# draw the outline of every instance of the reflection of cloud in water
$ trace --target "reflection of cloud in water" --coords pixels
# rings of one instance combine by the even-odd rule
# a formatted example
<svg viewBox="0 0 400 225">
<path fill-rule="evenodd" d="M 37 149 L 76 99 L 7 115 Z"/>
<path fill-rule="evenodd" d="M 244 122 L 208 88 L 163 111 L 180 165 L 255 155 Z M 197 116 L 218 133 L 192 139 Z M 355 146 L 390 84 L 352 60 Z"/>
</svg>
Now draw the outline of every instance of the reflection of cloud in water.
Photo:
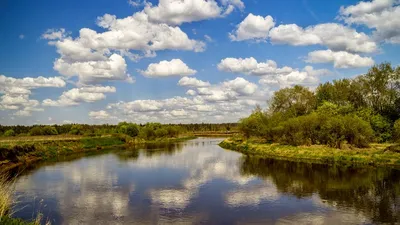
<svg viewBox="0 0 400 225">
<path fill-rule="evenodd" d="M 182 209 L 186 207 L 190 202 L 190 200 L 193 196 L 195 193 L 192 191 L 185 189 L 181 190 L 171 189 L 163 189 L 161 190 L 154 190 L 150 191 L 151 198 L 153 202 L 160 204 L 162 207 L 167 208 L 171 208 Z"/>
<path fill-rule="evenodd" d="M 361 214 L 358 214 L 352 211 L 329 211 L 327 212 L 304 213 L 300 213 L 279 219 L 276 224 L 278 225 L 291 224 L 296 224 L 300 225 L 307 224 L 320 225 L 329 224 L 363 224 L 371 222 Z"/>
<path fill-rule="evenodd" d="M 48 209 L 54 211 L 58 210 L 62 213 L 63 224 L 99 224 L 95 221 L 102 221 L 103 224 L 116 224 L 115 219 L 128 214 L 129 196 L 135 189 L 133 183 L 126 187 L 121 187 L 117 186 L 117 174 L 109 167 L 116 158 L 111 155 L 96 157 L 96 160 L 90 160 L 82 159 L 77 161 L 65 163 L 60 163 L 50 169 L 45 167 L 29 176 L 25 176 L 16 182 L 16 189 L 17 193 L 23 193 L 24 201 L 19 204 L 23 205 L 33 204 L 34 198 L 38 197 L 43 198 L 57 198 L 57 209 Z M 47 177 L 44 180 L 42 176 Z M 53 214 L 53 211 L 48 214 Z"/>
<path fill-rule="evenodd" d="M 232 207 L 247 206 L 255 206 L 259 204 L 263 201 L 273 201 L 277 200 L 280 196 L 276 188 L 273 184 L 268 182 L 264 182 L 263 184 L 250 187 L 245 186 L 238 190 L 235 190 L 227 193 L 225 197 L 226 204 Z"/>
<path fill-rule="evenodd" d="M 244 185 L 257 178 L 253 176 L 244 176 L 240 175 L 238 160 L 241 154 L 226 154 L 226 152 L 220 150 L 218 146 L 210 146 L 206 150 L 199 151 L 196 144 L 188 143 L 184 151 L 178 153 L 172 158 L 164 155 L 160 155 L 149 158 L 140 158 L 134 163 L 129 165 L 133 167 L 148 168 L 148 167 L 155 168 L 185 168 L 189 171 L 189 175 L 187 178 L 183 179 L 179 187 L 175 189 L 159 189 L 150 191 L 152 201 L 159 204 L 164 208 L 174 208 L 183 209 L 189 204 L 191 199 L 196 196 L 200 187 L 205 184 L 215 179 L 224 179 L 239 185 Z"/>
</svg>

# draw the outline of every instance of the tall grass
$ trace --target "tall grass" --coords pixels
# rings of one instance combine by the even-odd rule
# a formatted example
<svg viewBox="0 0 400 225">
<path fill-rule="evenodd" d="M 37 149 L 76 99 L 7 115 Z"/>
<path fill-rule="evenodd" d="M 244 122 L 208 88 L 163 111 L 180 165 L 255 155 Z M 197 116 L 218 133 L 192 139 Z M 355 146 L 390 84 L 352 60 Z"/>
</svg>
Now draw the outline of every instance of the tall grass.
<svg viewBox="0 0 400 225">
<path fill-rule="evenodd" d="M 1 218 L 9 215 L 10 210 L 12 203 L 13 188 L 11 182 L 7 180 L 5 175 L 0 175 L 0 220 L 1 222 Z"/>
<path fill-rule="evenodd" d="M 27 222 L 20 219 L 17 219 L 11 218 L 11 214 L 12 214 L 11 210 L 12 206 L 15 202 L 13 201 L 13 197 L 15 189 L 14 188 L 13 181 L 8 180 L 6 176 L 4 174 L 0 174 L 0 224 L 5 225 L 40 225 L 42 220 L 42 214 L 39 213 L 36 219 L 32 222 Z M 45 224 L 47 225 L 51 225 L 51 224 L 48 220 Z"/>
</svg>

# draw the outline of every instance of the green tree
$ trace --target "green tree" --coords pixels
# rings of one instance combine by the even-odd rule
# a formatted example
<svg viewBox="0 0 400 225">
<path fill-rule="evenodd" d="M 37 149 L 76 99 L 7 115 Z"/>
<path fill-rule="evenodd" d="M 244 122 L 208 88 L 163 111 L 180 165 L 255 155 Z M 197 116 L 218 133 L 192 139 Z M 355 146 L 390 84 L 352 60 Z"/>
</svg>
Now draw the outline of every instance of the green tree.
<svg viewBox="0 0 400 225">
<path fill-rule="evenodd" d="M 44 135 L 43 129 L 39 126 L 35 126 L 29 131 L 29 135 L 32 136 L 37 136 Z"/>
<path fill-rule="evenodd" d="M 76 124 L 72 125 L 72 126 L 69 132 L 69 133 L 75 135 L 82 135 L 84 133 L 83 130 L 82 126 L 79 124 Z"/>
<path fill-rule="evenodd" d="M 13 129 L 10 129 L 8 130 L 4 133 L 5 138 L 6 137 L 16 136 L 15 135 L 15 133 Z"/>
<path fill-rule="evenodd" d="M 293 117 L 300 116 L 308 114 L 315 109 L 316 105 L 316 98 L 313 92 L 306 88 L 298 85 L 291 88 L 285 88 L 275 92 L 269 104 L 269 108 L 272 113 L 282 113 L 288 117 Z"/>
</svg>

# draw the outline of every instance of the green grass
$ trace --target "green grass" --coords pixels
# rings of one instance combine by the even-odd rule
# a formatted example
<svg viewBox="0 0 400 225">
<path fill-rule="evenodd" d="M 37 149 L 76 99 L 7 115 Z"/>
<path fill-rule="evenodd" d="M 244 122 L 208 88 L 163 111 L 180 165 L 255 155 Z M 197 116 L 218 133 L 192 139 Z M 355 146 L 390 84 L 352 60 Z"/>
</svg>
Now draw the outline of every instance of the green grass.
<svg viewBox="0 0 400 225">
<path fill-rule="evenodd" d="M 286 145 L 262 143 L 256 140 L 245 141 L 240 139 L 229 138 L 220 143 L 220 146 L 224 148 L 234 150 L 245 154 L 258 156 L 268 158 L 287 159 L 285 160 L 298 161 L 313 162 L 327 164 L 342 164 L 346 165 L 353 164 L 359 164 L 377 166 L 400 166 L 400 153 L 387 150 L 388 144 L 371 144 L 370 148 L 361 149 L 357 148 L 337 149 L 321 145 L 303 146 L 290 146 Z"/>
</svg>

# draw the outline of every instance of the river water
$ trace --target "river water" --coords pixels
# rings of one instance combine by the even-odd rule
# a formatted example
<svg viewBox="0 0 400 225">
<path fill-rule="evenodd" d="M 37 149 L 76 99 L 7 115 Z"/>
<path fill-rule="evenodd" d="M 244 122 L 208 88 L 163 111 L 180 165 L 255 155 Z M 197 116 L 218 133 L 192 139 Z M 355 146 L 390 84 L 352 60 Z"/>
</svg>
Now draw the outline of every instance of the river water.
<svg viewBox="0 0 400 225">
<path fill-rule="evenodd" d="M 248 157 L 236 152 L 222 149 L 217 144 L 223 139 L 207 138 L 198 139 L 168 145 L 148 146 L 137 149 L 117 149 L 98 154 L 76 157 L 67 161 L 42 164 L 26 170 L 16 180 L 16 202 L 14 217 L 26 219 L 35 218 L 40 212 L 44 219 L 54 224 L 246 224 L 393 224 L 400 223 L 400 170 L 388 169 L 341 167 L 283 161 Z"/>
</svg>

